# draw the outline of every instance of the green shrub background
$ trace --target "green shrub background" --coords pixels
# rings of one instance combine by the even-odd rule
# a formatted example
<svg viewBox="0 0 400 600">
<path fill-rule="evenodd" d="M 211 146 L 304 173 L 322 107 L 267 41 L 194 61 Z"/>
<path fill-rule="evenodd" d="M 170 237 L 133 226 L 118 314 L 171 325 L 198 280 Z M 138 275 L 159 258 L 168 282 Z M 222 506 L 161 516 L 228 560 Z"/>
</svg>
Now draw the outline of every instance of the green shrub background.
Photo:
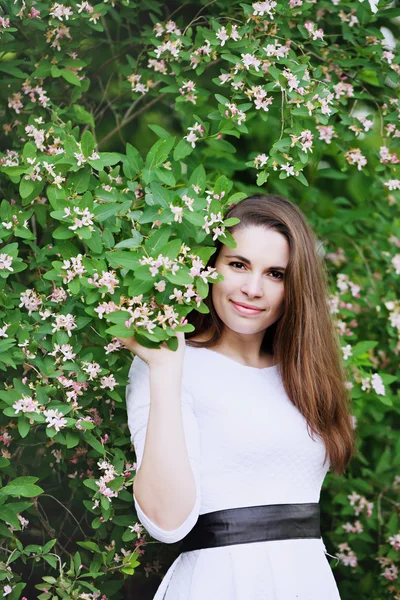
<svg viewBox="0 0 400 600">
<path fill-rule="evenodd" d="M 189 331 L 184 318 L 192 310 L 207 311 L 203 300 L 216 274 L 205 269 L 217 238 L 233 245 L 222 215 L 227 206 L 255 192 L 279 193 L 297 202 L 317 234 L 330 271 L 330 305 L 348 369 L 359 452 L 344 477 L 327 474 L 321 497 L 323 537 L 327 548 L 343 600 L 400 598 L 399 569 L 400 528 L 398 524 L 400 480 L 399 398 L 400 308 L 400 126 L 398 37 L 400 10 L 384 1 L 301 1 L 240 3 L 236 1 L 162 3 L 157 0 L 50 3 L 17 0 L 0 2 L 1 141 L 0 272 L 0 590 L 6 599 L 121 599 L 137 588 L 149 599 L 178 550 L 151 540 L 136 519 L 132 498 L 135 458 L 127 427 L 124 394 L 131 357 L 115 339 L 130 332 L 149 345 L 165 340 L 174 348 L 176 328 Z"/>
</svg>

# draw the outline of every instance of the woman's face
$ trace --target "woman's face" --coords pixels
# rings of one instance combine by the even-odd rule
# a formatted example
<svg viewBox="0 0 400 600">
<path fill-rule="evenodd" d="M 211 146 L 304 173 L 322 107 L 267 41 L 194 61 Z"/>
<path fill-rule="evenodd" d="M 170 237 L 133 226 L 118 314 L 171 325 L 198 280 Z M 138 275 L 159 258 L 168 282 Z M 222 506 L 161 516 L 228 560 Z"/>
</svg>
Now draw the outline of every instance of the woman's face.
<svg viewBox="0 0 400 600">
<path fill-rule="evenodd" d="M 238 247 L 232 248 L 223 245 L 221 249 L 215 265 L 217 271 L 224 276 L 224 280 L 212 285 L 212 299 L 215 310 L 226 327 L 239 334 L 256 334 L 264 331 L 279 319 L 283 313 L 284 295 L 284 272 L 289 260 L 289 246 L 285 237 L 278 232 L 261 226 L 250 226 L 245 228 L 238 229 L 232 233 Z M 239 307 L 236 303 L 248 305 L 259 310 L 253 310 Z"/>
</svg>

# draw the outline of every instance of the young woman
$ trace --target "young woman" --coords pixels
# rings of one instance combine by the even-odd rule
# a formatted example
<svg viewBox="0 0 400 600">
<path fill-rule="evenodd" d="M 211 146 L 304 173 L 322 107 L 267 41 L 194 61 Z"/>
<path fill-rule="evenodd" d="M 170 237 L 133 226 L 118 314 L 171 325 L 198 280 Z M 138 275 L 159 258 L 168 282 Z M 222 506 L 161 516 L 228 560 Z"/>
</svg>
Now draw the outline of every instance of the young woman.
<svg viewBox="0 0 400 600">
<path fill-rule="evenodd" d="M 152 537 L 167 544 L 182 541 L 181 552 L 161 582 L 154 600 L 334 600 L 340 598 L 319 528 L 319 500 L 322 483 L 329 468 L 338 474 L 343 473 L 356 447 L 338 341 L 330 317 L 325 269 L 316 247 L 316 240 L 299 208 L 280 196 L 252 196 L 232 206 L 225 217 L 238 217 L 241 222 L 230 229 L 238 247 L 232 249 L 220 243 L 209 262 L 225 279 L 213 285 L 206 301 L 210 314 L 190 313 L 188 319 L 196 328 L 190 335 L 179 334 L 179 350 L 143 348 L 132 338 L 123 342 L 135 354 L 127 388 L 128 421 L 137 458 L 134 497 L 138 518 Z"/>
</svg>

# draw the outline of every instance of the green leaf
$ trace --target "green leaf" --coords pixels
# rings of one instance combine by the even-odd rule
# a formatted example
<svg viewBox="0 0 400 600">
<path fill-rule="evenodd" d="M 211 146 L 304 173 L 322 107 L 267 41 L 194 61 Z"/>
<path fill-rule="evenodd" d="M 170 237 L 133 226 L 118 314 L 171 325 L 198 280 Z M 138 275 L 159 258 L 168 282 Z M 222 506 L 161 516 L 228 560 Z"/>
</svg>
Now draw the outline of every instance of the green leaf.
<svg viewBox="0 0 400 600">
<path fill-rule="evenodd" d="M 163 183 L 168 186 L 172 187 L 175 186 L 176 182 L 175 178 L 173 174 L 170 170 L 161 168 L 154 168 L 153 171 L 154 175 Z"/>
<path fill-rule="evenodd" d="M 0 506 L 0 518 L 1 520 L 6 522 L 13 526 L 13 527 L 19 531 L 21 530 L 21 526 L 17 516 L 18 511 L 12 510 L 12 504 L 10 504 L 6 506 Z"/>
<path fill-rule="evenodd" d="M 266 171 L 261 171 L 257 176 L 257 184 L 258 186 L 262 186 L 267 180 L 269 176 L 269 173 Z"/>
<path fill-rule="evenodd" d="M 346 173 L 333 169 L 329 168 L 325 168 L 323 169 L 318 169 L 316 173 L 318 177 L 339 180 L 347 180 L 348 178 L 348 173 Z"/>
<path fill-rule="evenodd" d="M 35 182 L 30 179 L 28 179 L 22 178 L 19 187 L 19 192 L 21 196 L 21 198 L 26 198 L 31 195 L 35 188 Z"/>
<path fill-rule="evenodd" d="M 198 165 L 192 173 L 189 179 L 188 187 L 192 187 L 194 185 L 200 187 L 200 193 L 204 191 L 206 183 L 206 173 L 203 165 Z"/>
<path fill-rule="evenodd" d="M 21 437 L 24 438 L 27 436 L 30 430 L 30 425 L 29 421 L 25 417 L 21 415 L 18 419 L 18 431 Z"/>
<path fill-rule="evenodd" d="M 155 230 L 153 234 L 148 237 L 145 243 L 145 247 L 146 251 L 150 254 L 157 253 L 166 245 L 172 232 L 170 227 L 166 225 L 162 225 L 158 230 Z"/>
<path fill-rule="evenodd" d="M 126 154 L 129 166 L 130 166 L 134 173 L 133 178 L 143 167 L 143 160 L 140 154 L 137 149 L 128 143 L 126 146 Z"/>
<path fill-rule="evenodd" d="M 96 206 L 94 210 L 94 215 L 97 221 L 101 222 L 114 215 L 118 213 L 121 207 L 121 205 L 117 203 L 113 204 L 109 204 L 105 205 L 104 204 Z"/>
<path fill-rule="evenodd" d="M 99 547 L 96 543 L 89 541 L 82 541 L 84 542 L 77 541 L 76 543 L 83 548 L 84 548 L 92 552 L 101 553 L 101 551 Z"/>
<path fill-rule="evenodd" d="M 23 151 L 23 156 L 26 161 L 29 157 L 29 159 L 33 159 L 36 158 L 37 150 L 35 145 L 31 142 L 27 142 L 24 146 Z"/>
<path fill-rule="evenodd" d="M 79 79 L 76 74 L 71 71 L 67 69 L 60 69 L 59 73 L 67 82 L 72 84 L 78 87 L 81 87 L 81 83 Z"/>
<path fill-rule="evenodd" d="M 100 158 L 95 160 L 88 160 L 89 164 L 98 170 L 102 170 L 106 166 L 112 166 L 120 162 L 123 158 L 117 153 L 107 152 L 99 153 Z"/>
<path fill-rule="evenodd" d="M 95 438 L 93 434 L 87 431 L 85 431 L 82 436 L 85 441 L 100 454 L 103 455 L 105 454 L 105 449 L 101 443 Z"/>
<path fill-rule="evenodd" d="M 158 125 L 154 124 L 149 124 L 148 127 L 160 138 L 164 139 L 168 139 L 170 136 L 169 132 L 167 131 L 163 128 Z"/>
<path fill-rule="evenodd" d="M 113 336 L 118 337 L 125 338 L 132 337 L 132 333 L 126 326 L 122 325 L 114 325 L 106 329 L 106 333 Z"/>
<path fill-rule="evenodd" d="M 139 258 L 138 253 L 118 250 L 113 252 L 107 252 L 106 254 L 109 264 L 114 267 L 118 268 L 122 268 L 135 270 L 139 265 Z"/>
<path fill-rule="evenodd" d="M 352 349 L 352 356 L 355 358 L 367 353 L 370 350 L 377 346 L 378 342 L 376 341 L 364 341 L 357 343 Z"/>
<path fill-rule="evenodd" d="M 49 541 L 43 546 L 42 551 L 43 553 L 47 553 L 48 552 L 54 547 L 57 542 L 57 539 L 54 539 Z"/>
<path fill-rule="evenodd" d="M 193 279 L 189 272 L 182 267 L 174 274 L 169 273 L 165 275 L 165 278 L 172 283 L 178 285 L 188 285 L 192 283 Z"/>
<path fill-rule="evenodd" d="M 93 128 L 95 125 L 94 120 L 92 114 L 87 111 L 82 105 L 74 103 L 72 108 L 74 113 L 75 119 L 76 122 L 82 124 L 90 124 Z"/>
<path fill-rule="evenodd" d="M 71 238 L 75 235 L 73 231 L 68 228 L 68 225 L 61 225 L 55 229 L 52 234 L 53 238 L 62 240 Z"/>
<path fill-rule="evenodd" d="M 165 162 L 175 143 L 175 137 L 170 137 L 168 140 L 161 139 L 153 145 L 146 157 L 146 168 L 151 170 L 159 166 Z"/>
<path fill-rule="evenodd" d="M 136 248 L 140 245 L 143 240 L 143 236 L 137 231 L 132 229 L 131 233 L 133 237 L 122 241 L 115 245 L 115 248 Z"/>
<path fill-rule="evenodd" d="M 201 214 L 197 212 L 188 210 L 184 210 L 183 215 L 185 220 L 186 220 L 194 225 L 199 226 L 201 227 L 204 223 L 204 215 Z"/>
<path fill-rule="evenodd" d="M 0 71 L 1 71 L 7 74 L 20 79 L 26 79 L 30 76 L 29 75 L 25 73 L 20 69 L 18 67 L 14 66 L 11 64 L 4 61 L 0 62 Z"/>
<path fill-rule="evenodd" d="M 174 238 L 168 242 L 168 243 L 161 247 L 159 251 L 157 250 L 156 254 L 160 253 L 165 256 L 172 260 L 176 259 L 182 246 L 182 241 L 178 238 Z"/>
<path fill-rule="evenodd" d="M 78 445 L 80 441 L 80 437 L 78 433 L 70 430 L 67 430 L 66 435 L 66 444 L 68 449 L 72 448 Z"/>
<path fill-rule="evenodd" d="M 86 130 L 83 135 L 81 140 L 81 144 L 82 152 L 86 158 L 87 158 L 92 155 L 93 152 L 95 147 L 95 142 L 92 133 L 88 130 Z"/>
<path fill-rule="evenodd" d="M 178 143 L 174 151 L 173 156 L 174 160 L 176 161 L 180 160 L 184 158 L 192 153 L 194 149 L 191 144 L 187 142 L 188 141 L 182 139 Z"/>
<path fill-rule="evenodd" d="M 91 171 L 90 173 L 90 168 L 85 167 L 85 168 L 80 169 L 76 172 L 69 175 L 68 180 L 68 186 L 74 190 L 77 194 L 81 194 L 87 191 L 89 186 Z"/>
<path fill-rule="evenodd" d="M 42 488 L 33 484 L 32 481 L 37 481 L 38 478 L 34 477 L 27 477 L 19 477 L 14 480 L 4 487 L 0 489 L 0 495 L 4 495 L 14 497 L 34 497 L 44 492 Z"/>
</svg>

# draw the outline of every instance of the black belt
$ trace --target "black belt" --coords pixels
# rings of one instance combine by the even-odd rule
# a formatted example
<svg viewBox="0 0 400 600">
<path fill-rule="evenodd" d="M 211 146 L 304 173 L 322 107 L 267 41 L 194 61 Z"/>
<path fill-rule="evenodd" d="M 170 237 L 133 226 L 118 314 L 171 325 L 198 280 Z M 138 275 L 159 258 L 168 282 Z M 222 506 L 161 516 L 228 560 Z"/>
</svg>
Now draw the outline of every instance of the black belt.
<svg viewBox="0 0 400 600">
<path fill-rule="evenodd" d="M 311 538 L 321 538 L 320 527 L 320 512 L 319 503 L 301 503 L 297 504 L 281 504 L 244 507 L 221 510 L 200 515 L 194 527 L 182 540 L 181 552 L 185 552 L 200 549 L 264 541 Z"/>
</svg>

